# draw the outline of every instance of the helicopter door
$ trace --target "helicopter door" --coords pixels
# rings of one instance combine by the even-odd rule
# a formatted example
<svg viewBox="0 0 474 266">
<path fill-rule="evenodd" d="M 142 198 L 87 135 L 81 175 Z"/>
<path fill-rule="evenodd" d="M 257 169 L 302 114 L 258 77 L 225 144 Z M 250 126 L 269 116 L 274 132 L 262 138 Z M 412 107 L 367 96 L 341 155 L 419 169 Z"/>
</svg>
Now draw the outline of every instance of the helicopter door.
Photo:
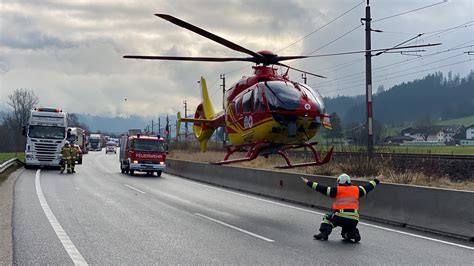
<svg viewBox="0 0 474 266">
<path fill-rule="evenodd" d="M 266 111 L 266 108 L 262 90 L 258 87 L 254 90 L 253 99 L 254 99 L 253 108 L 255 113 L 262 113 Z"/>
</svg>

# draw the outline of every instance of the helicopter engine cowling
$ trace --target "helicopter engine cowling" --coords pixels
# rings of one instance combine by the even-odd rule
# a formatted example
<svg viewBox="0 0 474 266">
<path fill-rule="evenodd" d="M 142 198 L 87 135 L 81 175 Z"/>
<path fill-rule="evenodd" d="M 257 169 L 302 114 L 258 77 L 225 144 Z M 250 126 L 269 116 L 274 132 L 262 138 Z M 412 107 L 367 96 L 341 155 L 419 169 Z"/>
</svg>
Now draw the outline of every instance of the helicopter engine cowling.
<svg viewBox="0 0 474 266">
<path fill-rule="evenodd" d="M 213 134 L 215 130 L 216 129 L 208 124 L 200 122 L 194 122 L 193 129 L 194 134 L 196 138 L 200 143 L 200 148 L 203 153 L 207 150 L 207 144 L 209 139 Z M 195 112 L 194 118 L 197 119 L 205 119 L 206 117 L 204 111 L 203 103 L 202 103 L 200 104 L 199 104 Z"/>
</svg>

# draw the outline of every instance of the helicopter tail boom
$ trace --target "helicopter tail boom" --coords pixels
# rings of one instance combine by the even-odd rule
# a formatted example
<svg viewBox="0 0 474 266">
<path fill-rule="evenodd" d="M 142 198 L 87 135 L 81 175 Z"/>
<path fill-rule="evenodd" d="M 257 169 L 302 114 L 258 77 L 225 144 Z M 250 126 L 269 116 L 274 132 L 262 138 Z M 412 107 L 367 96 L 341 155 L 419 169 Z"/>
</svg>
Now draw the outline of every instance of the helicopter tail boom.
<svg viewBox="0 0 474 266">
<path fill-rule="evenodd" d="M 223 112 L 217 113 L 217 115 L 215 111 L 209 96 L 206 81 L 202 76 L 199 82 L 201 85 L 201 90 L 202 102 L 198 106 L 195 112 L 194 118 L 187 118 L 189 117 L 182 118 L 178 112 L 178 117 L 177 130 L 181 122 L 186 122 L 193 123 L 193 131 L 196 138 L 200 143 L 201 152 L 205 152 L 207 149 L 207 142 L 214 132 L 219 126 L 224 125 L 224 117 Z"/>
</svg>

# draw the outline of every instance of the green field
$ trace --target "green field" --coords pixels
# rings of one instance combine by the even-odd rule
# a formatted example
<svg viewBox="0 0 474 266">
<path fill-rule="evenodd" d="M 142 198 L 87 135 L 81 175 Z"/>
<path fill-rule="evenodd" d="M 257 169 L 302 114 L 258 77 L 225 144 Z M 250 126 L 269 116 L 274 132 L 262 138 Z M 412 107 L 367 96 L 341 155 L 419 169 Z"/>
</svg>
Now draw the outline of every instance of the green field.
<svg viewBox="0 0 474 266">
<path fill-rule="evenodd" d="M 387 153 L 397 153 L 420 154 L 435 154 L 458 155 L 474 155 L 474 146 L 411 146 L 374 146 L 374 152 Z M 334 145 L 334 150 L 337 152 L 366 152 L 367 146 L 348 146 Z M 321 151 L 328 151 L 328 146 L 324 145 L 321 146 L 317 145 L 316 147 Z"/>
<path fill-rule="evenodd" d="M 454 125 L 458 124 L 462 125 L 466 127 L 473 125 L 474 125 L 474 115 L 471 116 L 460 118 L 448 120 L 438 121 L 433 122 L 437 125 Z"/>
<path fill-rule="evenodd" d="M 462 125 L 466 127 L 473 125 L 474 125 L 474 115 L 470 116 L 455 119 L 436 121 L 432 121 L 433 126 L 434 125 Z M 401 131 L 402 130 L 411 127 L 416 127 L 411 123 L 404 123 L 403 125 L 390 127 L 386 125 L 384 125 L 384 127 L 382 131 L 382 137 L 393 136 L 400 135 Z"/>
<path fill-rule="evenodd" d="M 437 154 L 458 155 L 474 155 L 474 146 L 440 146 L 430 147 L 408 146 L 394 146 L 388 147 L 376 147 L 376 152 L 397 153 L 401 153 L 424 154 Z"/>
<path fill-rule="evenodd" d="M 0 153 L 0 163 L 1 163 L 10 159 L 17 157 L 22 161 L 24 161 L 24 152 L 20 152 L 16 153 L 14 152 L 11 152 L 7 153 Z"/>
</svg>

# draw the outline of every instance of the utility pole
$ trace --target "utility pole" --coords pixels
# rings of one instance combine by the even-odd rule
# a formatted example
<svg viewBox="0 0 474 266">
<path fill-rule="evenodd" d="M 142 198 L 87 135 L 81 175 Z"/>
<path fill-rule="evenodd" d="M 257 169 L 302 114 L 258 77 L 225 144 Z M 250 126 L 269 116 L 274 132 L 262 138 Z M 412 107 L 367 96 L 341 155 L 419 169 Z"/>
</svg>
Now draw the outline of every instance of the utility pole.
<svg viewBox="0 0 474 266">
<path fill-rule="evenodd" d="M 186 100 L 183 101 L 184 107 L 184 118 L 187 118 L 187 104 Z M 185 123 L 185 141 L 187 141 L 188 137 L 188 125 L 186 121 Z"/>
<path fill-rule="evenodd" d="M 303 80 L 304 84 L 307 84 L 307 78 L 306 73 L 302 73 L 301 76 Z"/>
<path fill-rule="evenodd" d="M 366 126 L 367 130 L 367 154 L 369 159 L 372 159 L 373 155 L 373 128 L 372 91 L 372 74 L 371 59 L 372 55 L 370 51 L 371 49 L 371 18 L 369 0 L 367 2 L 365 18 L 360 19 L 365 22 L 365 34 L 366 44 L 365 48 L 367 51 L 365 55 L 366 57 L 366 104 L 367 122 Z"/>
<path fill-rule="evenodd" d="M 161 135 L 161 119 L 159 116 L 158 121 L 158 135 Z"/>
<path fill-rule="evenodd" d="M 169 117 L 167 113 L 166 121 L 165 132 L 166 142 L 169 143 L 171 132 L 170 133 L 169 121 Z"/>
<path fill-rule="evenodd" d="M 152 123 L 151 126 L 152 124 L 151 129 L 152 127 L 151 132 L 152 136 L 154 133 L 154 121 L 152 118 Z"/>
<path fill-rule="evenodd" d="M 220 78 L 222 81 L 222 86 L 221 84 L 223 96 L 222 105 L 224 112 L 224 121 L 228 118 L 226 116 L 225 99 L 225 90 L 226 92 L 225 81 L 226 81 L 225 74 L 221 74 L 220 77 Z M 226 144 L 227 132 L 226 127 L 226 123 L 225 121 L 224 123 L 223 132 L 223 148 L 225 148 Z"/>
</svg>

